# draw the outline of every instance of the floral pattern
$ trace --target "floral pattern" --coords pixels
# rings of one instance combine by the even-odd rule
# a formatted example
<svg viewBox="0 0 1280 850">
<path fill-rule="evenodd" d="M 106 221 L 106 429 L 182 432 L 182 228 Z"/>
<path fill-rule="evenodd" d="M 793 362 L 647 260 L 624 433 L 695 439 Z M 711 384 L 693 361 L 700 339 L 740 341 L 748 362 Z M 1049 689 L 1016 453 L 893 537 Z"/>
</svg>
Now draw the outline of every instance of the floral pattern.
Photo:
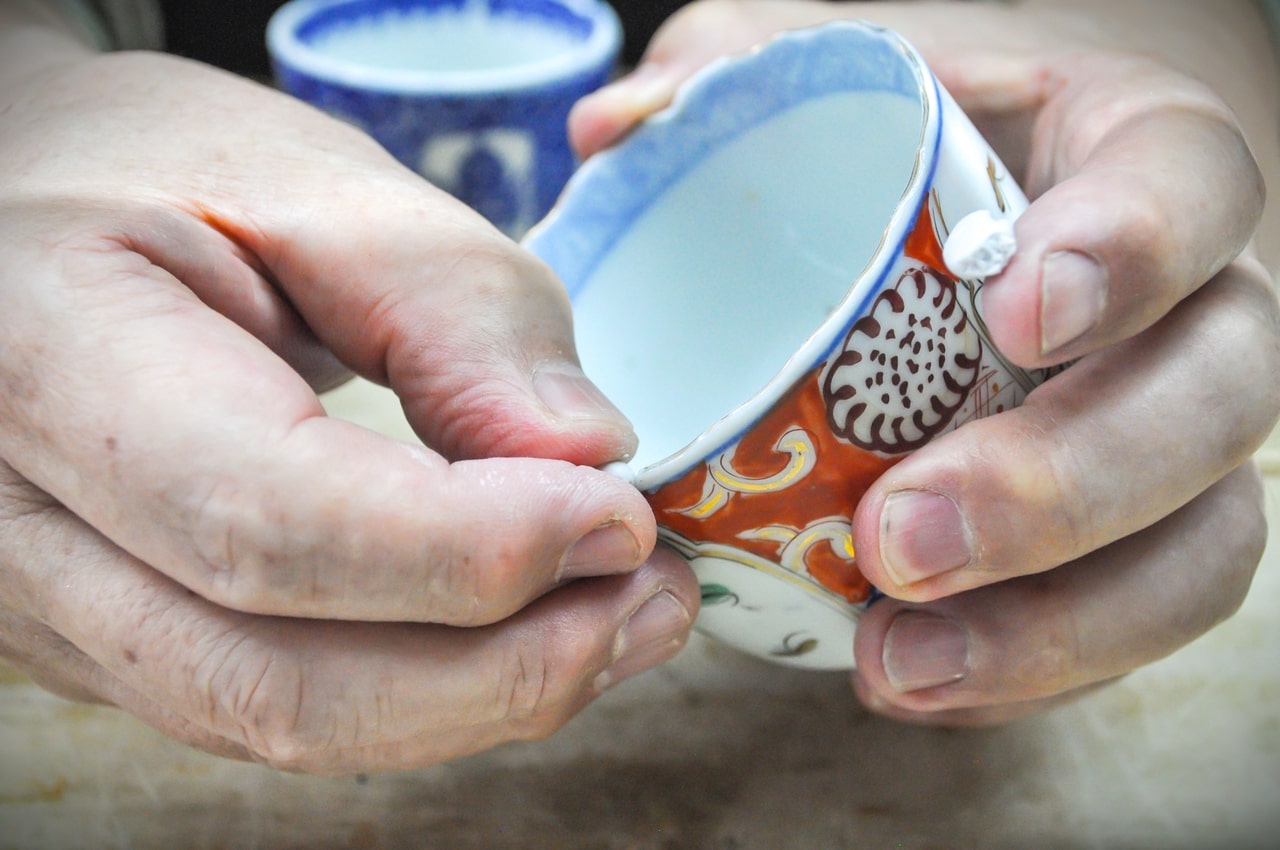
<svg viewBox="0 0 1280 850">
<path fill-rule="evenodd" d="M 851 520 L 862 496 L 879 477 L 912 450 L 968 421 L 1016 406 L 1042 376 L 1025 374 L 1005 363 L 988 340 L 976 309 L 981 282 L 960 280 L 949 274 L 941 258 L 942 231 L 936 223 L 937 197 L 924 203 L 891 281 L 851 327 L 843 343 L 827 360 L 801 378 L 760 421 L 736 442 L 681 477 L 646 495 L 659 516 L 662 539 L 690 558 L 748 567 L 805 587 L 854 616 L 876 598 L 876 592 L 858 570 Z M 730 580 L 704 583 L 704 609 L 757 608 Z M 776 660 L 794 661 L 818 650 L 818 636 L 792 629 L 767 654 Z"/>
</svg>

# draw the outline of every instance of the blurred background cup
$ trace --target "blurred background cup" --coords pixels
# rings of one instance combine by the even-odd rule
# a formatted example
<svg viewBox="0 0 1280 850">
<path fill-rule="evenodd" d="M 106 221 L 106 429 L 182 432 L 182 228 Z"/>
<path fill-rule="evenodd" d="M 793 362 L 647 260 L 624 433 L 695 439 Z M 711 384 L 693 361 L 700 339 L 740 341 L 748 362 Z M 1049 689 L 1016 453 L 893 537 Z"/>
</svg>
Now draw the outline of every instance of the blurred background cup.
<svg viewBox="0 0 1280 850">
<path fill-rule="evenodd" d="M 615 11 L 603 0 L 292 0 L 277 11 L 267 26 L 267 43 L 277 84 L 283 90 L 367 132 L 401 162 L 472 207 L 513 238 L 518 238 L 549 211 L 577 164 L 567 139 L 566 120 L 573 103 L 605 83 L 616 65 L 622 42 L 622 29 Z"/>
</svg>

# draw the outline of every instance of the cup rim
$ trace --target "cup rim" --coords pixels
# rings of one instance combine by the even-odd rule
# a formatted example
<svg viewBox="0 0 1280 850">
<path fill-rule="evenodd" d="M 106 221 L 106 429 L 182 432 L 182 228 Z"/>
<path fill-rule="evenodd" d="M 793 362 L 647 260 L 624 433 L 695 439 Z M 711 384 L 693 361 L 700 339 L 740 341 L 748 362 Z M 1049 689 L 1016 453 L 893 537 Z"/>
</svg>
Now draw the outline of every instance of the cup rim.
<svg viewBox="0 0 1280 850">
<path fill-rule="evenodd" d="M 621 48 L 623 34 L 620 20 L 611 5 L 603 0 L 548 0 L 590 23 L 591 31 L 585 40 L 546 59 L 497 69 L 454 71 L 428 70 L 400 70 L 370 66 L 331 57 L 315 50 L 298 36 L 298 30 L 316 14 L 337 7 L 369 3 L 371 0 L 289 0 L 272 15 L 266 29 L 267 46 L 273 61 L 293 70 L 330 83 L 397 94 L 432 94 L 479 95 L 537 88 L 561 80 L 577 77 L 612 61 Z"/>
<path fill-rule="evenodd" d="M 670 106 L 651 116 L 618 145 L 591 158 L 573 176 L 550 213 L 523 239 L 523 244 L 539 255 L 539 244 L 567 215 L 567 200 L 578 193 L 610 195 L 590 186 L 594 183 L 611 184 L 626 169 L 622 164 L 632 148 L 649 143 L 645 137 L 679 133 L 681 122 L 688 120 L 704 100 L 714 96 L 713 87 L 726 71 L 749 68 L 776 47 L 793 43 L 805 46 L 816 39 L 835 38 L 837 45 L 851 33 L 883 41 L 901 55 L 918 87 L 922 116 L 914 167 L 865 267 L 851 276 L 844 297 L 770 379 L 715 422 L 711 423 L 679 450 L 632 470 L 635 487 L 648 492 L 676 479 L 740 440 L 798 380 L 829 356 L 841 344 L 848 326 L 865 311 L 884 285 L 904 245 L 935 176 L 942 136 L 942 98 L 937 80 L 917 50 L 896 32 L 865 21 L 837 21 L 781 33 L 748 51 L 714 61 L 684 82 Z M 585 245 L 576 240 L 568 247 L 577 258 L 586 253 Z M 645 209 L 664 192 L 655 188 L 640 208 Z M 571 297 L 579 290 L 570 284 Z"/>
</svg>

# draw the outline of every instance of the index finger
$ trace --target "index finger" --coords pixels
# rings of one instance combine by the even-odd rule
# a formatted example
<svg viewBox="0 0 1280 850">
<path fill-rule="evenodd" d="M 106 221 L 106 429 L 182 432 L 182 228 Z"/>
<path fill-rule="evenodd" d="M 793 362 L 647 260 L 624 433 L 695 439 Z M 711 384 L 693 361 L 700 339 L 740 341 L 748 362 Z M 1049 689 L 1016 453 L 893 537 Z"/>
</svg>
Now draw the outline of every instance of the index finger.
<svg viewBox="0 0 1280 850">
<path fill-rule="evenodd" d="M 1204 85 L 1144 58 L 1091 51 L 1057 57 L 1042 72 L 1045 99 L 1037 119 L 1026 187 L 1035 199 L 1016 225 L 1019 249 L 1005 272 L 985 282 L 983 311 L 994 340 L 1007 356 L 1025 366 L 1045 366 L 1074 359 L 1142 332 L 1244 251 L 1259 223 L 1266 195 L 1261 171 L 1231 110 Z"/>
</svg>

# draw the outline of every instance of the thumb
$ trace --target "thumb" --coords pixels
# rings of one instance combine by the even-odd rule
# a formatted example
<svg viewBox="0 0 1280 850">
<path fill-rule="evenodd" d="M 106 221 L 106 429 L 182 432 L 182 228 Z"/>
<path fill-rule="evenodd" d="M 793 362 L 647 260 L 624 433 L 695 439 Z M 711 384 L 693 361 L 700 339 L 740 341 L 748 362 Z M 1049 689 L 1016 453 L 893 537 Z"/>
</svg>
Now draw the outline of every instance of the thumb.
<svg viewBox="0 0 1280 850">
<path fill-rule="evenodd" d="M 695 70 L 682 65 L 647 59 L 630 73 L 580 100 L 571 110 L 568 121 L 568 132 L 571 145 L 580 158 L 585 159 L 614 144 L 647 117 L 670 104 L 678 87 Z"/>
<path fill-rule="evenodd" d="M 841 6 L 825 3 L 798 3 L 793 0 L 767 0 L 749 4 L 711 1 L 684 5 L 658 29 L 635 70 L 578 102 L 569 118 L 569 139 L 578 155 L 585 158 L 618 141 L 644 118 L 668 106 L 681 84 L 706 65 L 723 56 L 740 53 L 782 30 L 819 24 L 848 14 Z"/>
</svg>

